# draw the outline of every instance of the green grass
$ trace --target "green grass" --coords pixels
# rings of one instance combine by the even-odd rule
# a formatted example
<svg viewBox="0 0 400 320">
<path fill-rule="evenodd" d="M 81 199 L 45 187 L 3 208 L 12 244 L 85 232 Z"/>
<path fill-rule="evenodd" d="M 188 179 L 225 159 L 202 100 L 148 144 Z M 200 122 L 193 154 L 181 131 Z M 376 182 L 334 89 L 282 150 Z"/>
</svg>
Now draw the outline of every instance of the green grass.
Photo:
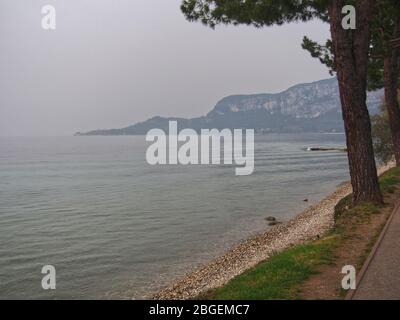
<svg viewBox="0 0 400 320">
<path fill-rule="evenodd" d="M 332 263 L 333 259 L 333 250 L 338 243 L 338 239 L 334 235 L 320 240 L 307 244 L 293 247 L 273 256 L 266 262 L 260 264 L 239 276 L 235 278 L 226 285 L 210 292 L 203 298 L 221 300 L 235 300 L 240 299 L 245 300 L 294 299 L 298 296 L 294 287 L 314 274 L 315 274 L 319 265 Z"/>
<path fill-rule="evenodd" d="M 383 206 L 376 205 L 371 203 L 364 203 L 360 204 L 355 207 L 352 204 L 352 194 L 347 196 L 339 201 L 335 208 L 335 223 L 340 225 L 340 219 L 345 212 L 347 216 L 351 215 L 360 218 L 367 218 L 371 214 L 379 214 Z M 381 190 L 383 194 L 393 194 L 396 190 L 396 186 L 400 184 L 400 167 L 396 167 L 389 170 L 380 177 L 379 179 Z"/>
<path fill-rule="evenodd" d="M 380 177 L 380 183 L 381 189 L 383 193 L 394 193 L 395 189 L 396 189 L 396 185 L 400 183 L 400 167 L 396 167 L 391 169 L 384 174 Z"/>
<path fill-rule="evenodd" d="M 222 287 L 210 291 L 199 297 L 203 299 L 220 300 L 266 300 L 293 299 L 300 298 L 298 289 L 303 282 L 316 273 L 320 266 L 335 263 L 334 251 L 340 247 L 341 240 L 352 237 L 351 231 L 359 225 L 369 221 L 372 214 L 380 214 L 382 207 L 369 203 L 360 204 L 352 207 L 352 195 L 342 199 L 335 208 L 335 226 L 331 232 L 321 239 L 306 244 L 293 247 L 276 254 L 266 261 L 238 276 Z M 400 168 L 396 167 L 388 171 L 379 178 L 383 194 L 394 193 L 400 182 Z M 371 241 L 366 249 L 360 256 L 360 266 L 365 260 L 378 237 L 379 232 Z"/>
</svg>

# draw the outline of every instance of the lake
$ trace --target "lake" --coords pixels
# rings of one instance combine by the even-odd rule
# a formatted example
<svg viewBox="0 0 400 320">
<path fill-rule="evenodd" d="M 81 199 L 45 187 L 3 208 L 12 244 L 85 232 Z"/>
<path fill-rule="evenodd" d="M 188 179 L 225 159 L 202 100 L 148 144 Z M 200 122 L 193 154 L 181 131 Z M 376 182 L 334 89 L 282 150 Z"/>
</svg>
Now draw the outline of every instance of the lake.
<svg viewBox="0 0 400 320">
<path fill-rule="evenodd" d="M 98 137 L 0 137 L 0 299 L 47 299 L 102 299 L 113 298 L 122 299 L 141 298 L 199 265 L 217 256 L 242 239 L 267 228 L 266 216 L 274 216 L 281 221 L 288 220 L 335 189 L 338 184 L 349 179 L 346 154 L 340 151 L 310 152 L 304 149 L 311 146 L 340 147 L 345 146 L 345 136 L 340 134 L 272 134 L 256 136 L 255 151 L 255 172 L 249 176 L 235 176 L 234 166 L 149 166 L 145 158 L 147 144 L 144 136 Z M 46 291 L 41 288 L 41 268 L 45 265 L 52 265 L 57 269 L 57 290 Z"/>
</svg>

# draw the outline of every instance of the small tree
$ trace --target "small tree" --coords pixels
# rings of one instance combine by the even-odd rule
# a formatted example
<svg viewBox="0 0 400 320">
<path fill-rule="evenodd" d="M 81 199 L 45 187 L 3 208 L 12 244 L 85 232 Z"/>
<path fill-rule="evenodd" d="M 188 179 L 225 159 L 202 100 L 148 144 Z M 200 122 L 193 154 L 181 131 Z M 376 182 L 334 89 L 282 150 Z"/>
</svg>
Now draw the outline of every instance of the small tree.
<svg viewBox="0 0 400 320">
<path fill-rule="evenodd" d="M 393 142 L 390 127 L 389 120 L 389 116 L 386 107 L 382 106 L 380 113 L 371 117 L 372 125 L 372 130 L 374 147 L 376 156 L 378 160 L 385 164 L 392 160 L 394 156 Z"/>
</svg>

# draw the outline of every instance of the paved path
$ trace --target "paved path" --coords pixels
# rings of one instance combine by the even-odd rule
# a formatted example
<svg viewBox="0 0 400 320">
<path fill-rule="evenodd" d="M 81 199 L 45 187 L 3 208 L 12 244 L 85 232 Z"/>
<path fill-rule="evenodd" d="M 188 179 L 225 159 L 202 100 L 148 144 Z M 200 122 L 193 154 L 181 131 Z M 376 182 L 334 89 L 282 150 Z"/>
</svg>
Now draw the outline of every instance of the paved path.
<svg viewBox="0 0 400 320">
<path fill-rule="evenodd" d="M 391 299 L 389 300 L 400 299 L 400 207 L 398 206 L 392 218 L 383 232 L 383 234 L 375 252 L 352 298 L 352 299 L 357 300 L 374 299 L 372 300 Z"/>
</svg>

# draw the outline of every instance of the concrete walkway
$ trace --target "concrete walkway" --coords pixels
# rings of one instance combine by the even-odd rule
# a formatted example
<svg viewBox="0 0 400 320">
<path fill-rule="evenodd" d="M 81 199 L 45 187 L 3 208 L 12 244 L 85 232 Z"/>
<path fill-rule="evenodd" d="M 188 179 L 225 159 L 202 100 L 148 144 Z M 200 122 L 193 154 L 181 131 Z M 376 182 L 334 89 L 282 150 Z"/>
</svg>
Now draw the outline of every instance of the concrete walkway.
<svg viewBox="0 0 400 320">
<path fill-rule="evenodd" d="M 389 300 L 400 299 L 400 206 L 397 207 L 387 224 L 380 237 L 377 244 L 374 249 L 365 268 L 361 272 L 361 277 L 356 290 L 350 299 L 357 300 L 378 300 L 387 299 Z"/>
</svg>

